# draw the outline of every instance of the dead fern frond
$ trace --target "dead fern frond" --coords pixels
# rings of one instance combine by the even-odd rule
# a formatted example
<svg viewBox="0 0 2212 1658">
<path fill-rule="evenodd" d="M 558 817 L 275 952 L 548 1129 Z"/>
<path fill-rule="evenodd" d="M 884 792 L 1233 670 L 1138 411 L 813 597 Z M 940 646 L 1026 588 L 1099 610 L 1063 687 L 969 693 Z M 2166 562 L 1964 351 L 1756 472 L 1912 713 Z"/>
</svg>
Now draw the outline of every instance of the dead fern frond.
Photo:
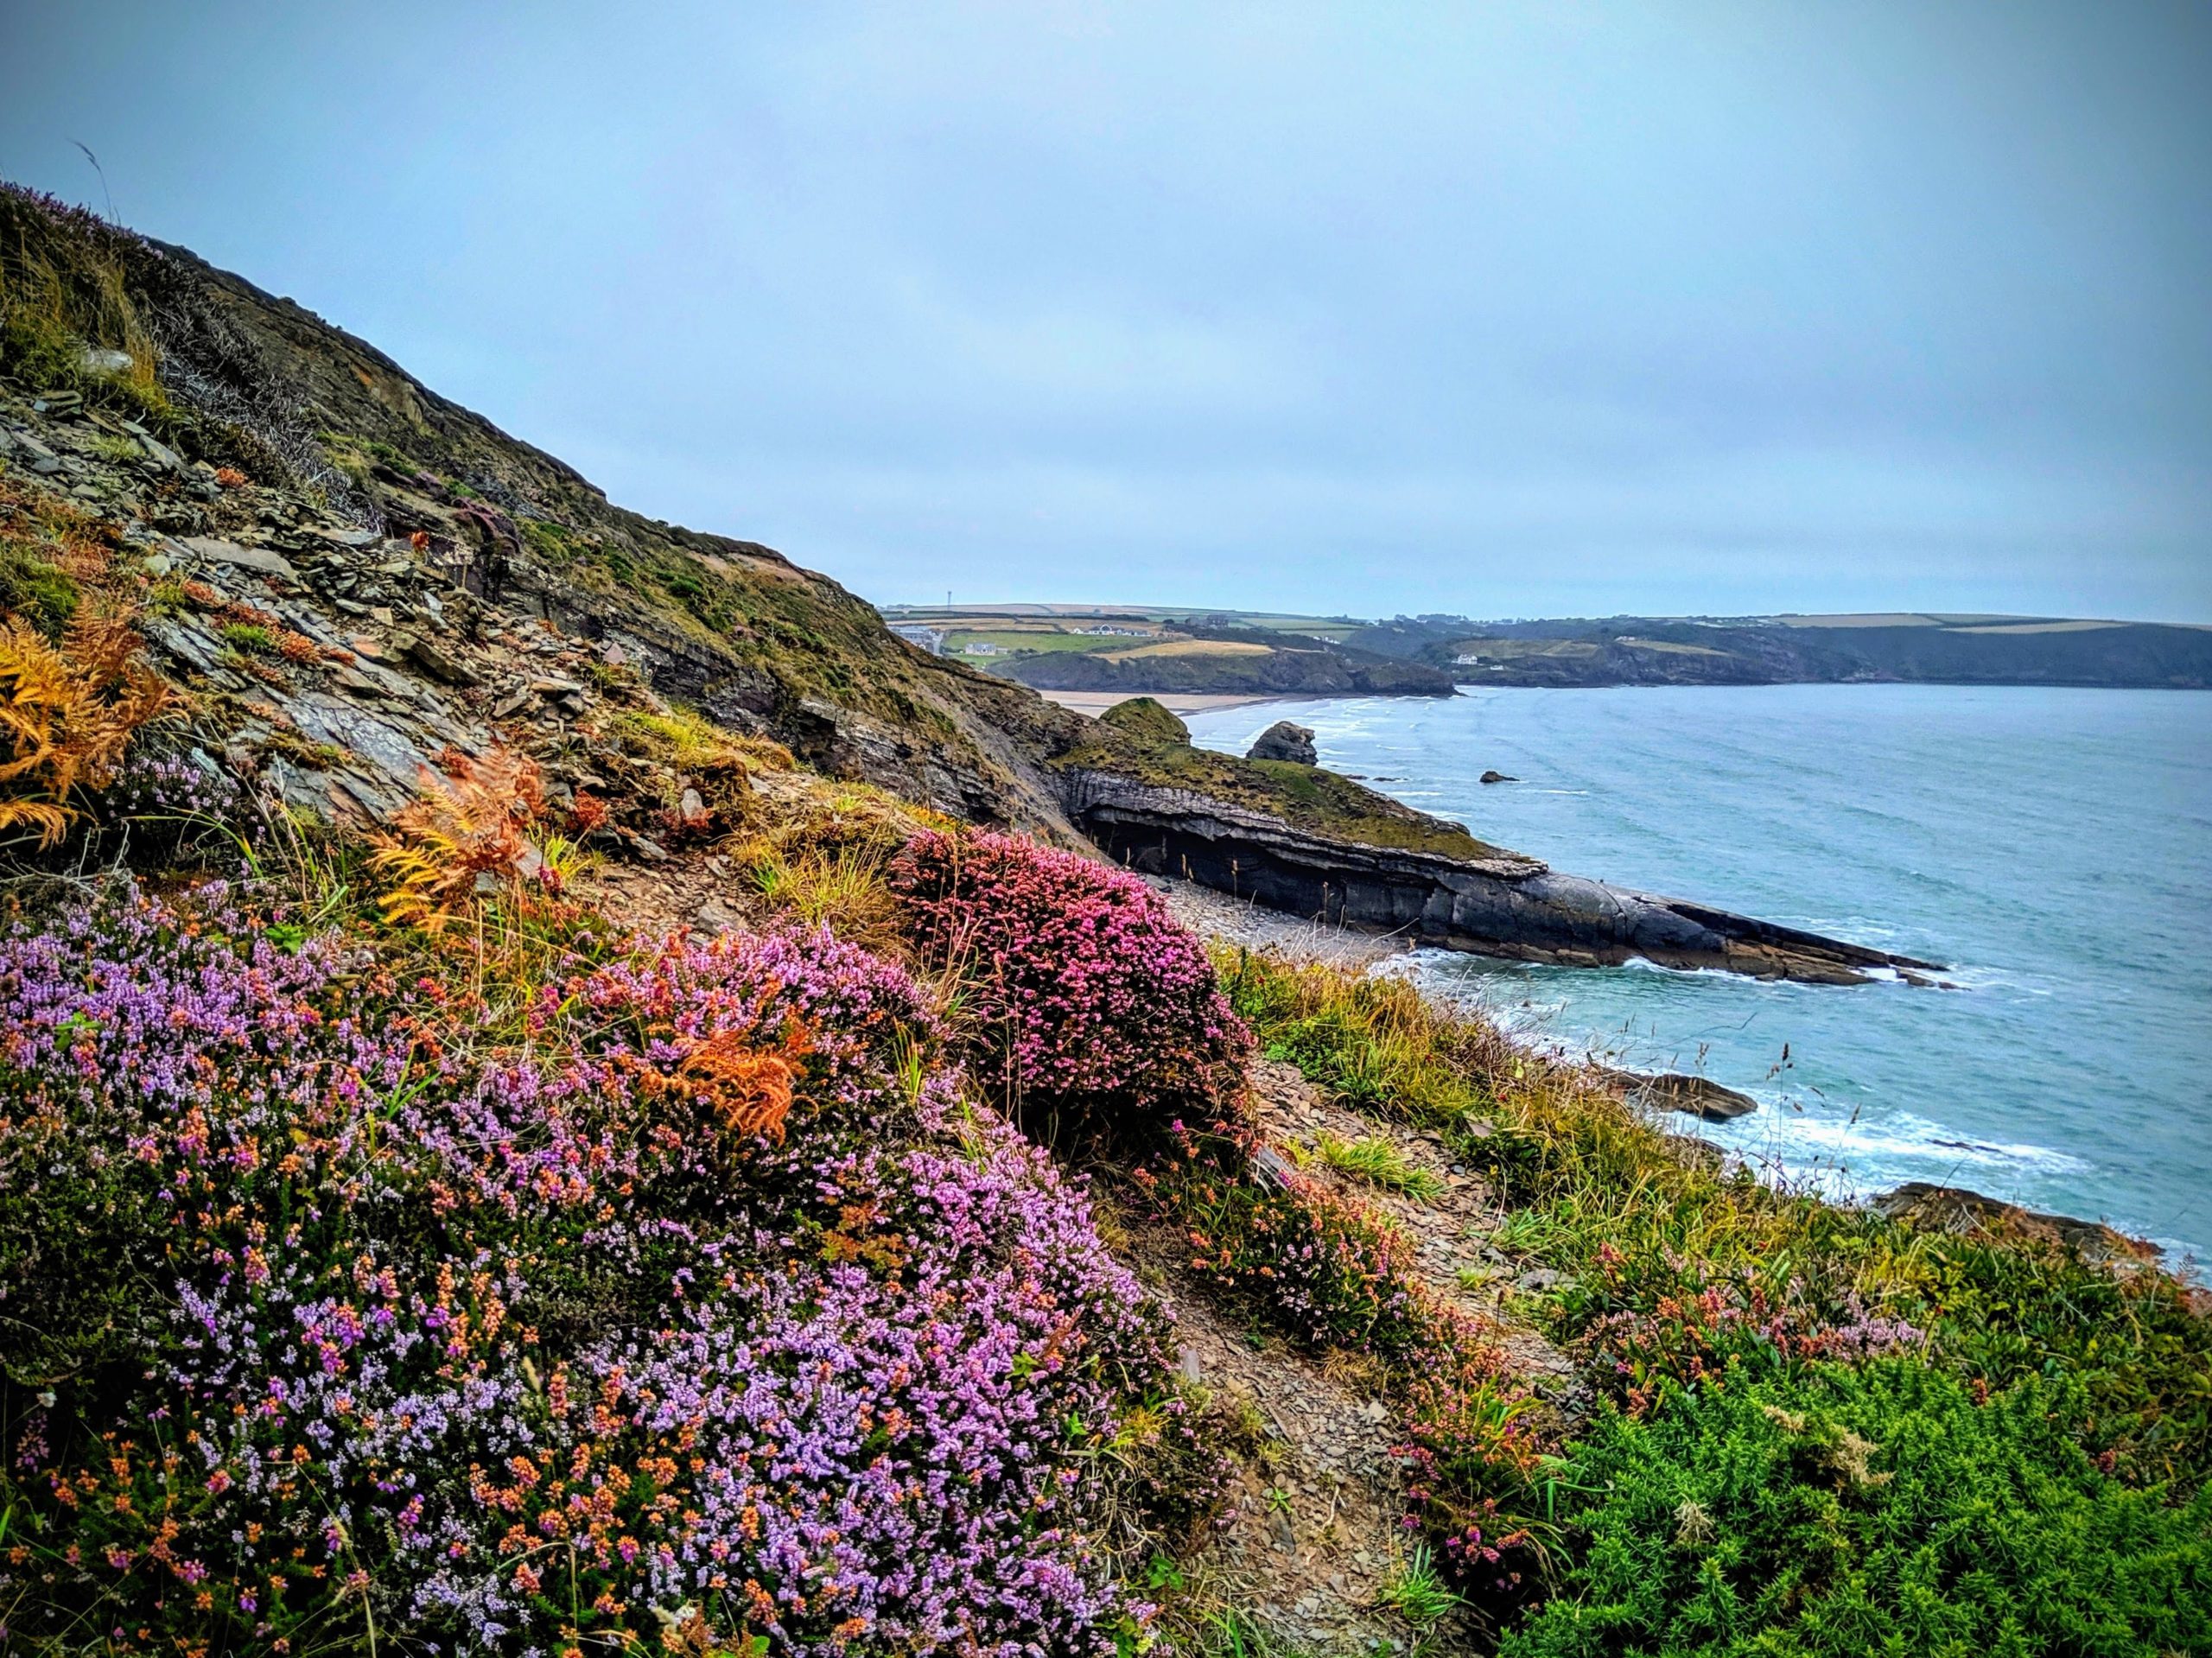
<svg viewBox="0 0 2212 1658">
<path fill-rule="evenodd" d="M 86 607 L 72 617 L 57 648 L 22 618 L 11 616 L 0 624 L 0 739 L 8 757 L 0 760 L 0 829 L 35 829 L 41 848 L 57 842 L 81 812 L 73 803 L 79 793 L 109 785 L 135 733 L 168 709 L 172 693 L 146 664 L 131 609 Z"/>
<path fill-rule="evenodd" d="M 390 883 L 379 904 L 386 921 L 438 935 L 470 910 L 481 886 L 511 893 L 519 886 L 524 858 L 531 850 L 527 831 L 543 810 L 542 779 L 533 761 L 500 751 L 480 761 L 449 754 L 450 776 L 424 769 L 420 797 L 394 816 L 391 831 L 376 837 L 370 865 Z"/>
</svg>

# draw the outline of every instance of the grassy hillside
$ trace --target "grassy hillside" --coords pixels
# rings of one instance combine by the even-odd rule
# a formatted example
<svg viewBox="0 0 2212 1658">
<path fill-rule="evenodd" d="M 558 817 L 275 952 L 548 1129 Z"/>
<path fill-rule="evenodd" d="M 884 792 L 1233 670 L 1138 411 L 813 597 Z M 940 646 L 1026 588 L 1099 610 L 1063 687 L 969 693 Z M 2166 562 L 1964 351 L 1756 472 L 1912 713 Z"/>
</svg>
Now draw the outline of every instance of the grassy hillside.
<svg viewBox="0 0 2212 1658">
<path fill-rule="evenodd" d="M 883 614 L 947 656 L 1041 689 L 1147 694 L 1166 692 L 1247 694 L 1450 694 L 1451 677 L 1432 666 L 1345 648 L 1341 639 L 1357 626 L 1345 619 L 1261 618 L 1238 613 L 1097 610 L 1075 607 L 1010 607 L 963 611 L 942 607 L 892 607 Z"/>
</svg>

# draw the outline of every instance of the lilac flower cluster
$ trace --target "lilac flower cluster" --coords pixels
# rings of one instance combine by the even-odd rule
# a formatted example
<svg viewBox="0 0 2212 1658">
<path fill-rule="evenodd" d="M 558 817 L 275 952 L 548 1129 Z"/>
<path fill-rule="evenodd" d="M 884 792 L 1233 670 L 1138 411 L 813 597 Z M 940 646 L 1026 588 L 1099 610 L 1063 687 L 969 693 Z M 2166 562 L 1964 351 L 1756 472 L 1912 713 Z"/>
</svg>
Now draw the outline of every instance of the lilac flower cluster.
<svg viewBox="0 0 2212 1658">
<path fill-rule="evenodd" d="M 891 867 L 891 885 L 906 902 L 915 939 L 926 961 L 963 974 L 982 1049 L 978 1061 L 1014 1102 L 1096 1109 L 1164 1125 L 1178 1107 L 1195 1104 L 1211 1115 L 1233 1102 L 1250 1036 L 1224 1000 L 1202 943 L 1170 918 L 1160 897 L 1138 877 L 1086 858 L 1001 835 L 960 836 L 929 832 L 911 840 Z"/>
<path fill-rule="evenodd" d="M 236 780 L 216 769 L 202 757 L 141 749 L 135 749 L 118 769 L 114 781 L 104 793 L 109 810 L 128 816 L 210 818 L 234 810 L 241 793 Z"/>
<path fill-rule="evenodd" d="M 702 1647 L 760 1639 L 779 1652 L 1106 1652 L 1145 1615 L 1121 1600 L 1091 1542 L 1094 1461 L 1131 1400 L 1167 1373 L 1159 1316 L 1101 1245 L 1082 1196 L 1004 1125 L 969 1111 L 920 994 L 899 969 L 822 934 L 652 941 L 543 987 L 521 1045 L 471 1028 L 434 980 L 405 994 L 371 953 L 249 909 L 217 885 L 171 902 L 136 894 L 0 941 L 0 1358 L 12 1376 L 0 1496 L 16 1515 L 0 1561 L 14 1631 L 40 1638 L 91 1612 L 118 1649 L 290 1648 L 307 1631 L 370 1622 L 429 1649 L 544 1651 L 596 1636 L 628 1642 L 696 1626 Z"/>
</svg>

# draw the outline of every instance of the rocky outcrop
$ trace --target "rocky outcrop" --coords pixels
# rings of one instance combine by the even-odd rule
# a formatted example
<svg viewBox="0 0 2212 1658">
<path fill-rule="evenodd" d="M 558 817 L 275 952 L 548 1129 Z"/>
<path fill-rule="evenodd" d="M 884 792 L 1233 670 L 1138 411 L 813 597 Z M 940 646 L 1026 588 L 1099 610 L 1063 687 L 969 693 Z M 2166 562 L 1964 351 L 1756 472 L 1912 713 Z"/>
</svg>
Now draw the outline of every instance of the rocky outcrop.
<svg viewBox="0 0 2212 1658">
<path fill-rule="evenodd" d="M 1285 720 L 1270 726 L 1252 745 L 1246 754 L 1249 759 L 1281 761 L 1308 765 L 1319 765 L 1319 754 L 1314 744 L 1315 731 Z"/>
<path fill-rule="evenodd" d="M 1063 803 L 1070 818 L 1112 857 L 1141 871 L 1184 877 L 1262 905 L 1332 924 L 1363 927 L 1427 944 L 1527 961 L 1581 966 L 1616 965 L 1637 958 L 1673 968 L 1722 969 L 1761 977 L 1835 984 L 1861 983 L 1873 972 L 1930 964 L 1693 903 L 1652 896 L 1553 871 L 1540 861 L 1507 851 L 1471 858 L 1363 844 L 1294 828 L 1281 819 L 1217 799 L 1095 769 L 1065 774 Z"/>
<path fill-rule="evenodd" d="M 1710 1121 L 1731 1121 L 1758 1109 L 1756 1098 L 1694 1074 L 1675 1072 L 1645 1073 L 1599 1066 L 1594 1068 L 1601 1077 L 1630 1103 L 1688 1113 Z"/>
<path fill-rule="evenodd" d="M 2145 1240 L 2133 1238 L 2102 1223 L 2036 1211 L 1966 1189 L 1911 1181 L 1875 1199 L 1875 1206 L 1883 1213 L 1923 1229 L 1964 1236 L 1987 1235 L 2039 1242 L 2075 1251 L 2086 1259 L 2116 1265 L 2155 1264 L 2161 1256 L 2158 1246 Z"/>
</svg>

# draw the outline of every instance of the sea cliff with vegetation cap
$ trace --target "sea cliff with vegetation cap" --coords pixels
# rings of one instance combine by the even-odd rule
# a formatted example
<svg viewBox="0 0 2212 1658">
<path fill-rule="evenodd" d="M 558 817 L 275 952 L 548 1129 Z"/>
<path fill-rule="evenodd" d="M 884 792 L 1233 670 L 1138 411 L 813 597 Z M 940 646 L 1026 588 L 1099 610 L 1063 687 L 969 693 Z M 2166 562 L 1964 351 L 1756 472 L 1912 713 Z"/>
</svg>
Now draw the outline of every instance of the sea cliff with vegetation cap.
<svg viewBox="0 0 2212 1658">
<path fill-rule="evenodd" d="M 1465 925 L 1480 882 L 1541 893 L 1551 871 L 1308 766 L 1204 754 L 1156 708 L 1092 721 L 891 639 L 867 606 L 767 549 L 645 520 L 288 301 L 67 207 L 10 190 L 0 198 L 0 1604 L 9 1648 L 31 1652 L 1234 1653 L 2173 1653 L 2212 1643 L 2212 1356 L 2201 1293 L 2098 1236 L 1953 1203 L 1848 1210 L 1770 1188 L 1675 1137 L 1600 1074 L 1541 1061 L 1389 977 L 1193 931 L 1140 866 L 1149 845 L 1205 861 L 1223 887 L 1301 869 Z M 1702 932 L 1783 972 L 1834 943 L 1639 899 L 1651 949 Z M 1522 918 L 1577 938 L 1585 894 Z"/>
</svg>

